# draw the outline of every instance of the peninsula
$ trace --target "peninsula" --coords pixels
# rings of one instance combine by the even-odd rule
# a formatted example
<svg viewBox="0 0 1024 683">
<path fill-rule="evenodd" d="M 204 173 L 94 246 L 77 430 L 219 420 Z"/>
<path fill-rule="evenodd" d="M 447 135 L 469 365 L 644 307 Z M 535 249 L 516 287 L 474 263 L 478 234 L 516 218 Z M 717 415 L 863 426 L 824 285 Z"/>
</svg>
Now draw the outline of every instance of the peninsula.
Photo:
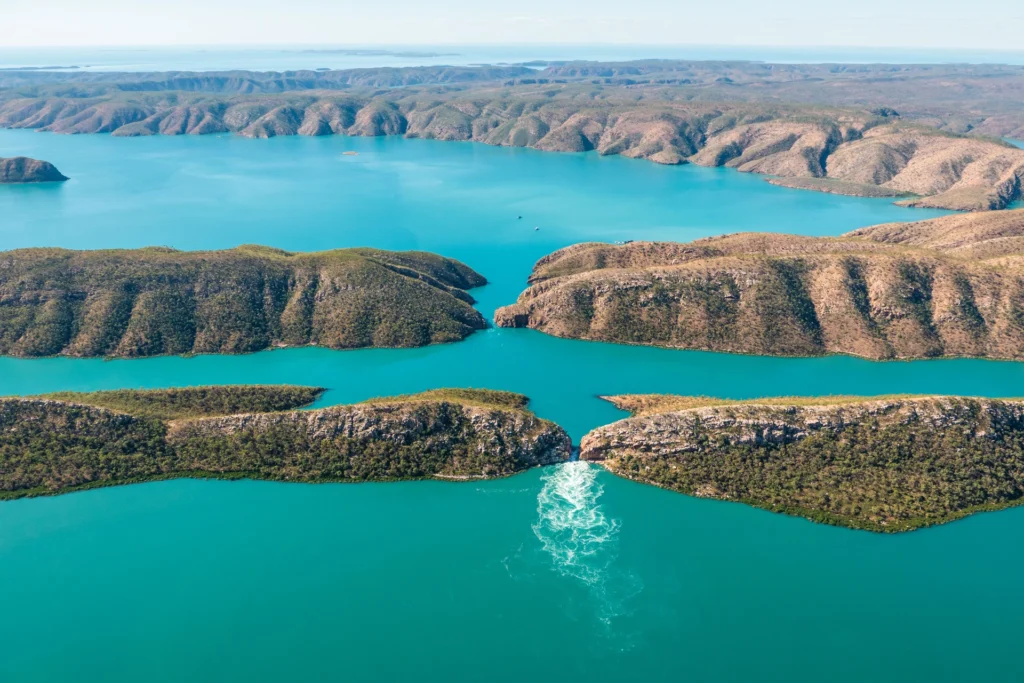
<svg viewBox="0 0 1024 683">
<path fill-rule="evenodd" d="M 1024 209 L 948 216 L 914 223 L 875 226 L 834 238 L 762 233 L 741 233 L 683 243 L 578 244 L 540 259 L 517 303 L 497 310 L 494 321 L 500 327 L 529 327 L 560 337 L 752 354 L 806 356 L 839 353 L 875 359 L 918 358 L 949 356 L 1024 359 Z"/>
<path fill-rule="evenodd" d="M 635 416 L 591 431 L 581 441 L 580 458 L 597 462 L 615 474 L 699 497 L 739 502 L 820 522 L 874 531 L 899 532 L 951 521 L 976 512 L 1005 508 L 1024 502 L 1024 401 L 914 396 L 791 398 L 731 401 L 695 397 L 635 395 L 607 399 Z"/>
<path fill-rule="evenodd" d="M 26 157 L 12 157 L 10 158 L 0 158 L 0 184 L 40 183 L 45 182 L 61 182 L 69 179 L 59 172 L 51 163 Z"/>
<path fill-rule="evenodd" d="M 907 205 L 975 211 L 1004 208 L 1022 196 L 1024 151 L 989 135 L 1019 136 L 1024 128 L 1024 108 L 1005 103 L 1001 88 L 1024 87 L 1024 67 L 919 67 L 903 65 L 847 66 L 655 61 L 618 64 L 553 63 L 538 71 L 522 66 L 482 67 L 425 67 L 333 71 L 157 73 L 15 72 L 0 74 L 0 126 L 66 133 L 108 133 L 118 136 L 230 133 L 258 138 L 286 135 L 403 136 L 441 140 L 462 140 L 551 151 L 615 154 L 662 163 L 724 166 L 768 176 L 773 183 L 826 192 L 898 198 Z"/>
<path fill-rule="evenodd" d="M 0 354 L 20 356 L 138 357 L 164 354 L 243 353 L 284 346 L 315 345 L 338 349 L 366 347 L 410 347 L 460 340 L 487 325 L 465 290 L 487 283 L 483 277 L 460 262 L 423 252 L 396 252 L 356 248 L 313 253 L 292 253 L 266 247 L 246 246 L 224 251 L 184 252 L 166 248 L 127 250 L 75 251 L 52 248 L 28 249 L 0 252 Z"/>
<path fill-rule="evenodd" d="M 568 460 L 572 441 L 560 427 L 535 417 L 527 408 L 527 399 L 521 395 L 495 391 L 450 389 L 312 410 L 294 410 L 318 398 L 322 389 L 283 386 L 243 387 L 221 386 L 190 389 L 104 392 L 0 399 L 0 499 L 57 494 L 87 488 L 182 477 L 239 479 L 243 478 L 306 482 L 351 482 L 432 478 L 461 480 L 506 476 L 531 467 Z M 238 410 L 275 412 L 232 413 Z"/>
</svg>

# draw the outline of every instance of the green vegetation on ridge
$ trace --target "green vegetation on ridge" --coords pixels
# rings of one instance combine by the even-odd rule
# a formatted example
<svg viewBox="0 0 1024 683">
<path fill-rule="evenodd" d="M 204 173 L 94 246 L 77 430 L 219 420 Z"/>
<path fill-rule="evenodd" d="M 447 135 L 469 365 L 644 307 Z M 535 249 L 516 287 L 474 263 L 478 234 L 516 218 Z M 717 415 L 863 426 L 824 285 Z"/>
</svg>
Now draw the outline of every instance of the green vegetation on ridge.
<svg viewBox="0 0 1024 683">
<path fill-rule="evenodd" d="M 949 397 L 837 397 L 724 401 L 695 397 L 621 396 L 610 399 L 618 406 L 636 411 L 636 416 L 593 430 L 581 442 L 580 459 L 599 461 L 613 473 L 695 496 L 740 502 L 825 523 L 877 531 L 904 531 L 954 520 L 979 511 L 1000 509 L 1024 503 L 1024 401 Z"/>
<path fill-rule="evenodd" d="M 53 394 L 47 397 L 0 398 L 0 499 L 55 494 L 78 489 L 178 477 L 242 478 L 311 482 L 326 481 L 348 482 L 430 478 L 469 479 L 509 475 L 530 467 L 564 461 L 571 453 L 571 441 L 562 429 L 525 411 L 526 398 L 509 393 L 454 389 L 313 410 L 291 410 L 318 397 L 321 389 L 289 386 L 225 387 Z M 220 414 L 238 408 L 245 414 Z M 252 412 L 264 408 L 275 412 Z"/>
<path fill-rule="evenodd" d="M 137 416 L 168 420 L 252 413 L 278 412 L 308 406 L 318 399 L 325 390 L 323 388 L 281 385 L 240 385 L 191 387 L 167 390 L 136 390 L 128 389 L 92 392 L 57 392 L 38 397 L 56 401 L 104 408 Z"/>
<path fill-rule="evenodd" d="M 0 253 L 0 354 L 23 356 L 103 356 L 136 357 L 166 354 L 243 353 L 281 346 L 318 345 L 331 348 L 408 347 L 459 340 L 487 325 L 465 290 L 485 284 L 487 280 L 460 262 L 423 252 L 391 252 L 373 249 L 345 249 L 313 253 L 292 253 L 266 247 L 246 246 L 224 251 L 184 252 L 163 248 L 128 250 L 74 251 L 59 249 L 24 249 Z"/>
</svg>

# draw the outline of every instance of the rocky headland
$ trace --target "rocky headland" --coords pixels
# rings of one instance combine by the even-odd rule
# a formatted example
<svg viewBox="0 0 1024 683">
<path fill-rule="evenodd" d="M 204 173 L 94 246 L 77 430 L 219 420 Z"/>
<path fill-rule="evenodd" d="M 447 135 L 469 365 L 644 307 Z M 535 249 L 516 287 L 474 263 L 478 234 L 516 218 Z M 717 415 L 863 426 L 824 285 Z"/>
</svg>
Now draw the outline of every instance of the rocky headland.
<svg viewBox="0 0 1024 683">
<path fill-rule="evenodd" d="M 431 478 L 460 480 L 506 476 L 533 467 L 568 460 L 572 441 L 560 427 L 535 417 L 526 407 L 527 400 L 521 395 L 481 390 L 442 390 L 314 410 L 292 410 L 316 398 L 321 390 L 295 387 L 209 387 L 199 390 L 126 391 L 0 399 L 0 499 L 55 494 L 86 488 L 183 477 L 320 482 L 382 481 Z M 259 409 L 270 406 L 278 411 L 223 415 L 225 409 L 244 407 Z"/>
<path fill-rule="evenodd" d="M 763 68 L 746 63 L 644 63 L 628 64 L 553 64 L 538 72 L 522 67 L 482 67 L 357 70 L 341 72 L 134 74 L 16 72 L 0 78 L 0 126 L 66 133 L 108 133 L 119 136 L 229 133 L 258 138 L 286 135 L 402 136 L 443 140 L 464 140 L 553 151 L 617 154 L 667 164 L 722 166 L 770 176 L 775 183 L 812 190 L 871 196 L 904 197 L 908 205 L 972 211 L 1003 208 L 1023 195 L 1024 151 L 996 139 L 976 136 L 982 123 L 951 123 L 922 109 L 919 116 L 887 106 L 869 106 L 895 97 L 896 89 L 879 95 L 867 84 L 927 82 L 934 100 L 942 90 L 932 87 L 944 77 L 983 88 L 992 86 L 997 75 L 966 70 L 889 70 Z M 1003 84 L 1024 82 L 1024 71 L 998 72 Z M 834 92 L 868 92 L 861 101 L 833 97 Z M 777 90 L 791 100 L 766 97 L 766 89 Z M 1012 125 L 1002 133 L 1012 137 Z"/>
<path fill-rule="evenodd" d="M 0 184 L 40 183 L 45 182 L 61 182 L 69 179 L 59 172 L 51 163 L 26 157 L 12 157 L 10 158 L 0 158 Z"/>
<path fill-rule="evenodd" d="M 517 303 L 497 310 L 494 321 L 501 327 L 528 327 L 561 337 L 751 354 L 804 356 L 839 353 L 879 359 L 957 356 L 1024 359 L 1024 209 L 949 216 L 915 223 L 880 225 L 833 238 L 777 234 L 741 233 L 683 243 L 578 244 L 540 259 Z"/>
<path fill-rule="evenodd" d="M 127 250 L 74 251 L 51 248 L 0 252 L 0 354 L 20 356 L 139 357 L 165 354 L 242 353 L 283 346 L 315 345 L 338 349 L 366 347 L 409 347 L 460 340 L 487 325 L 465 290 L 487 283 L 483 277 L 460 262 L 423 252 L 391 252 L 373 249 L 346 249 L 314 253 L 292 253 L 266 247 L 248 246 L 224 251 L 184 252 L 166 248 Z"/>
<path fill-rule="evenodd" d="M 825 523 L 875 531 L 896 532 L 947 522 L 977 512 L 1014 506 L 1024 500 L 1024 401 L 949 397 L 855 397 L 791 398 L 733 401 L 691 397 L 649 395 L 609 397 L 618 407 L 634 412 L 634 416 L 589 432 L 581 442 L 580 459 L 597 462 L 615 474 L 699 497 L 740 502 Z"/>
</svg>

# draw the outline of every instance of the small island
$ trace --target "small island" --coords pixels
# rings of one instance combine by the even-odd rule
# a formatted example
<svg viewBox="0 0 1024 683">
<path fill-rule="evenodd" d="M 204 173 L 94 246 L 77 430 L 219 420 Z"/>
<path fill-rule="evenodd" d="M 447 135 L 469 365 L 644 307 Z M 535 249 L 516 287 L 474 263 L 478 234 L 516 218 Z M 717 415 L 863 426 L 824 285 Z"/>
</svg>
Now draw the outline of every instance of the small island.
<svg viewBox="0 0 1024 683">
<path fill-rule="evenodd" d="M 0 354 L 19 356 L 138 357 L 167 354 L 244 353 L 288 346 L 316 345 L 336 349 L 371 347 L 412 347 L 460 340 L 487 325 L 465 290 L 485 284 L 486 279 L 462 263 L 426 252 L 397 252 L 356 248 L 313 253 L 293 253 L 266 247 L 246 246 L 224 251 L 184 252 L 166 248 L 84 251 L 44 248 L 0 252 Z"/>
<path fill-rule="evenodd" d="M 1024 502 L 1024 401 L 914 396 L 788 398 L 735 401 L 683 396 L 635 395 L 607 398 L 635 416 L 591 431 L 581 442 L 580 459 L 596 462 L 617 475 L 699 497 L 739 502 L 828 524 L 882 532 L 906 531 L 959 519 L 975 512 L 1007 508 Z"/>
<path fill-rule="evenodd" d="M 0 184 L 18 184 L 52 182 L 63 182 L 69 179 L 58 171 L 54 165 L 48 162 L 21 156 L 22 157 L 0 158 Z"/>
<path fill-rule="evenodd" d="M 515 304 L 496 310 L 495 323 L 502 327 L 530 327 L 559 337 L 763 355 L 804 356 L 846 354 L 875 359 L 905 359 L 949 356 L 1024 359 L 1023 257 L 1024 253 L 1024 209 L 948 216 L 909 224 L 887 224 L 858 230 L 841 237 L 813 237 L 768 233 L 741 233 L 683 243 L 578 244 L 544 257 L 534 267 L 529 286 Z"/>
<path fill-rule="evenodd" d="M 183 477 L 318 482 L 386 481 L 430 478 L 462 480 L 507 476 L 529 468 L 568 460 L 573 445 L 561 427 L 535 417 L 527 408 L 527 399 L 521 395 L 487 390 L 447 389 L 312 410 L 295 410 L 318 399 L 323 389 L 285 386 L 220 386 L 185 389 L 116 391 L 89 393 L 66 392 L 38 397 L 0 399 L 0 499 L 59 494 L 88 488 Z"/>
</svg>

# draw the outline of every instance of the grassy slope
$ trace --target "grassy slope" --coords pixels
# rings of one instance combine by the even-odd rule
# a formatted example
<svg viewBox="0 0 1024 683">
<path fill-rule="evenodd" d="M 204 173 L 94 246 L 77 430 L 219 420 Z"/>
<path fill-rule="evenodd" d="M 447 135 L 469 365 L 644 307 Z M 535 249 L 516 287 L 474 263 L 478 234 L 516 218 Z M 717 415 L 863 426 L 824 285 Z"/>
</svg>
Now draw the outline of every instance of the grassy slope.
<svg viewBox="0 0 1024 683">
<path fill-rule="evenodd" d="M 315 344 L 332 348 L 405 347 L 459 340 L 486 325 L 465 289 L 486 284 L 484 278 L 459 262 L 422 252 L 388 252 L 370 249 L 347 249 L 316 253 L 295 254 L 260 246 L 246 246 L 224 251 L 181 252 L 165 248 L 129 250 L 73 251 L 58 249 L 23 249 L 0 254 L 0 353 L 21 356 L 114 356 L 133 357 L 166 354 L 253 352 L 274 346 Z"/>
</svg>

